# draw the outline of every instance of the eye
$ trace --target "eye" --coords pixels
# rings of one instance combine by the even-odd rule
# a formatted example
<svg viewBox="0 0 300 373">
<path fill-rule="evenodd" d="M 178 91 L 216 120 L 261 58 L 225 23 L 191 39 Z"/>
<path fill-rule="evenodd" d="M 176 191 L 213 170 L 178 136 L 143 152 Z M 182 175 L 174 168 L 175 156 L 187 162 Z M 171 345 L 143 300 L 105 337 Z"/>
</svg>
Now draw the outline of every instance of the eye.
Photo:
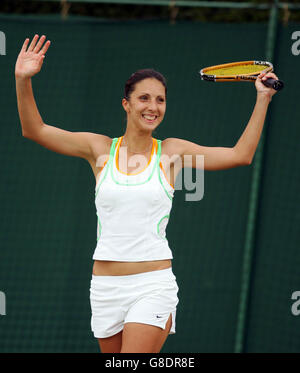
<svg viewBox="0 0 300 373">
<path fill-rule="evenodd" d="M 164 103 L 165 101 L 165 99 L 161 97 L 159 98 L 158 99 L 159 104 L 160 103 Z"/>
<path fill-rule="evenodd" d="M 148 98 L 148 96 L 147 95 L 144 95 L 140 96 L 140 98 L 142 101 L 146 101 Z"/>
</svg>

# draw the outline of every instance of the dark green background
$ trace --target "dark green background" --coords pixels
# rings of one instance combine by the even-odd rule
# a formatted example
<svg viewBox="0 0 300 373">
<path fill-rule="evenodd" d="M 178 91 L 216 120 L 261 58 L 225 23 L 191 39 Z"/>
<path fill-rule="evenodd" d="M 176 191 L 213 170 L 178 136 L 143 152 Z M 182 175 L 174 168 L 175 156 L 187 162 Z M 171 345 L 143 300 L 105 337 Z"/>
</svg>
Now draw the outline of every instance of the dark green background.
<svg viewBox="0 0 300 373">
<path fill-rule="evenodd" d="M 22 137 L 16 103 L 14 67 L 19 50 L 25 38 L 45 34 L 51 42 L 41 73 L 32 79 L 37 103 L 44 122 L 71 131 L 87 131 L 101 133 L 114 137 L 122 135 L 125 128 L 125 115 L 121 105 L 124 84 L 131 73 L 140 68 L 151 67 L 163 73 L 168 81 L 168 106 L 165 120 L 154 134 L 155 138 L 178 137 L 209 146 L 233 146 L 246 126 L 255 103 L 256 91 L 253 83 L 236 83 L 216 84 L 201 81 L 198 72 L 201 67 L 236 60 L 265 59 L 267 24 L 224 24 L 181 22 L 171 25 L 167 21 L 119 22 L 74 18 L 63 21 L 58 17 L 12 16 L 1 15 L 1 31 L 6 33 L 7 56 L 0 56 L 1 94 L 0 156 L 1 166 L 0 201 L 0 290 L 6 293 L 7 316 L 0 316 L 0 352 L 98 352 L 98 345 L 90 330 L 89 286 L 92 266 L 92 257 L 96 242 L 96 213 L 94 203 L 94 176 L 86 161 L 54 153 Z M 245 352 L 300 352 L 300 318 L 291 314 L 292 292 L 300 290 L 299 177 L 299 68 L 300 57 L 291 54 L 291 32 L 300 29 L 300 23 L 279 28 L 274 61 L 276 71 L 287 87 L 273 98 L 266 122 L 266 139 L 256 232 L 249 308 L 247 314 Z M 253 165 L 224 171 L 205 172 L 205 191 L 203 201 L 185 202 L 185 191 L 176 191 L 171 219 L 167 230 L 169 242 L 174 254 L 173 268 L 180 288 L 176 325 L 177 333 L 169 337 L 164 347 L 163 352 L 230 352 L 234 351 L 250 188 Z"/>
</svg>

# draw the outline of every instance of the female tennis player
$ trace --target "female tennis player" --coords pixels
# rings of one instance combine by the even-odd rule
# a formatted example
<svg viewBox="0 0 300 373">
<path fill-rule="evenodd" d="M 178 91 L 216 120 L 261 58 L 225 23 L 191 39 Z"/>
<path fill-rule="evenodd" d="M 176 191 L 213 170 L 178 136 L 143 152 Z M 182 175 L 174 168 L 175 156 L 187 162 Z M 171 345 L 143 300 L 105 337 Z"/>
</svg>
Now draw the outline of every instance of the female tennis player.
<svg viewBox="0 0 300 373">
<path fill-rule="evenodd" d="M 95 176 L 96 184 L 95 199 L 98 219 L 97 244 L 93 257 L 94 261 L 90 292 L 90 299 L 92 312 L 91 326 L 102 352 L 141 352 L 156 353 L 160 351 L 169 334 L 175 333 L 175 322 L 178 287 L 172 269 L 172 254 L 165 236 L 165 231 L 171 209 L 175 180 L 181 167 L 196 167 L 196 159 L 198 155 L 204 156 L 204 170 L 221 170 L 251 164 L 261 135 L 269 103 L 276 91 L 263 85 L 261 81 L 269 77 L 277 78 L 274 73 L 260 74 L 256 81 L 257 99 L 252 115 L 244 131 L 234 147 L 206 147 L 183 139 L 169 138 L 161 141 L 152 137 L 153 132 L 163 120 L 165 115 L 167 90 L 165 78 L 159 73 L 151 69 L 141 70 L 133 74 L 126 83 L 122 104 L 127 116 L 127 125 L 124 135 L 113 139 L 101 134 L 82 132 L 69 132 L 44 123 L 36 105 L 32 89 L 31 78 L 40 71 L 50 43 L 45 36 L 35 35 L 30 44 L 26 38 L 16 61 L 15 71 L 18 108 L 23 136 L 53 151 L 70 156 L 81 157 L 88 161 Z"/>
</svg>

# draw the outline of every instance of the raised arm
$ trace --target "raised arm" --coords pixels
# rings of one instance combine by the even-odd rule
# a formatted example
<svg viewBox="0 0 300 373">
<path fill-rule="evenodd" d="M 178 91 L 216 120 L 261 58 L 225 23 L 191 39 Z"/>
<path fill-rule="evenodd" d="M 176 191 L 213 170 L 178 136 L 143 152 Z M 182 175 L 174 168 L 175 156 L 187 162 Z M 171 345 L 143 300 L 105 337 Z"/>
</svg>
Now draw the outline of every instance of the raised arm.
<svg viewBox="0 0 300 373">
<path fill-rule="evenodd" d="M 97 143 L 97 148 L 101 153 L 101 144 L 107 143 L 107 136 L 85 132 L 71 132 L 52 126 L 45 124 L 38 110 L 33 94 L 31 78 L 40 71 L 47 51 L 50 45 L 50 40 L 44 43 L 46 38 L 44 35 L 38 40 L 39 36 L 36 34 L 28 47 L 29 39 L 25 40 L 16 62 L 15 70 L 17 101 L 18 109 L 22 130 L 22 135 L 55 152 L 71 156 L 81 157 L 90 160 L 95 156 L 93 153 L 93 145 Z"/>
<path fill-rule="evenodd" d="M 197 163 L 197 155 L 204 155 L 204 169 L 209 170 L 219 170 L 232 168 L 251 164 L 260 139 L 267 111 L 269 103 L 276 92 L 274 89 L 265 87 L 261 82 L 269 77 L 278 78 L 274 73 L 268 73 L 266 74 L 260 74 L 256 80 L 255 84 L 257 91 L 256 103 L 249 121 L 244 131 L 234 147 L 208 147 L 199 145 L 189 141 L 174 138 L 166 139 L 165 143 L 171 154 L 177 154 L 181 156 L 183 167 L 188 167 L 197 168 L 198 164 L 201 165 L 201 162 Z"/>
</svg>

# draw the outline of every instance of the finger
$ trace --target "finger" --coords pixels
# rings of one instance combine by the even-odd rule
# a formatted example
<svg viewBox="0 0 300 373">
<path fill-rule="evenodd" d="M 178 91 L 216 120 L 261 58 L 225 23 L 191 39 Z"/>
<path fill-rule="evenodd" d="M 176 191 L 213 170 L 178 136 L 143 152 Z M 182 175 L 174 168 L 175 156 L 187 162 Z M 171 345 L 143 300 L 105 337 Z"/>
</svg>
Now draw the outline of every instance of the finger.
<svg viewBox="0 0 300 373">
<path fill-rule="evenodd" d="M 274 79 L 278 80 L 278 77 L 273 73 L 269 75 L 271 76 L 268 76 Z"/>
<path fill-rule="evenodd" d="M 21 49 L 22 54 L 24 52 L 26 52 L 26 48 L 27 48 L 29 42 L 29 38 L 26 38 Z"/>
<path fill-rule="evenodd" d="M 34 52 L 38 53 L 40 49 L 46 38 L 45 34 L 44 36 L 43 34 L 40 39 L 34 48 L 33 51 Z"/>
<path fill-rule="evenodd" d="M 33 50 L 35 46 L 39 36 L 36 34 L 33 39 L 27 51 L 28 51 L 28 52 Z"/>
<path fill-rule="evenodd" d="M 272 73 L 266 73 L 264 77 L 269 78 L 269 77 L 273 77 L 274 74 Z"/>
<path fill-rule="evenodd" d="M 49 39 L 44 45 L 40 52 L 39 51 L 39 55 L 44 55 L 47 51 L 51 43 L 51 42 Z"/>
<path fill-rule="evenodd" d="M 270 78 L 272 78 L 278 80 L 278 77 L 273 73 L 267 73 L 263 78 L 262 80 L 266 80 Z"/>
</svg>

